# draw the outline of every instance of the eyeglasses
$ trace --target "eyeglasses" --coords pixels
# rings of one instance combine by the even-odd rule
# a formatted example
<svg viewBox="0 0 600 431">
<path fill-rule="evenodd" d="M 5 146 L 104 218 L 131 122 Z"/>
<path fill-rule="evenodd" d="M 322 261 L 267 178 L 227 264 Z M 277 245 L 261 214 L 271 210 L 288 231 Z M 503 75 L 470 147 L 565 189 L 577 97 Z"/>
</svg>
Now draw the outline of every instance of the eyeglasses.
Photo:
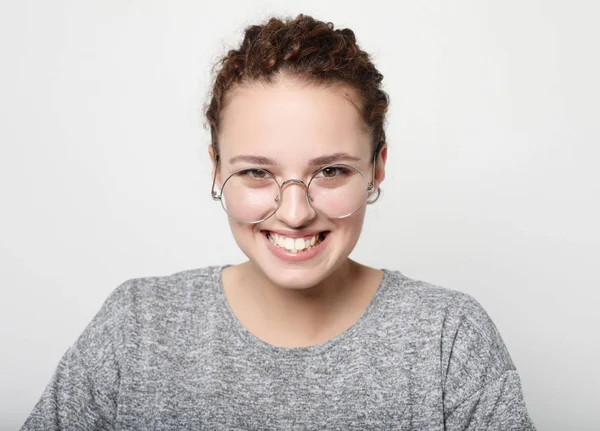
<svg viewBox="0 0 600 431">
<path fill-rule="evenodd" d="M 215 188 L 219 158 L 216 155 L 216 164 L 211 193 L 213 200 L 221 200 L 222 207 L 231 218 L 243 223 L 254 224 L 262 222 L 273 216 L 280 206 L 283 189 L 289 184 L 295 183 L 306 187 L 306 198 L 308 203 L 315 211 L 333 219 L 339 219 L 347 217 L 357 212 L 365 203 L 374 191 L 374 184 L 376 153 L 373 158 L 373 170 L 370 183 L 358 169 L 346 164 L 331 164 L 317 170 L 306 183 L 299 179 L 289 179 L 279 184 L 274 174 L 264 169 L 256 168 L 247 168 L 233 172 L 223 183 L 220 190 Z"/>
</svg>

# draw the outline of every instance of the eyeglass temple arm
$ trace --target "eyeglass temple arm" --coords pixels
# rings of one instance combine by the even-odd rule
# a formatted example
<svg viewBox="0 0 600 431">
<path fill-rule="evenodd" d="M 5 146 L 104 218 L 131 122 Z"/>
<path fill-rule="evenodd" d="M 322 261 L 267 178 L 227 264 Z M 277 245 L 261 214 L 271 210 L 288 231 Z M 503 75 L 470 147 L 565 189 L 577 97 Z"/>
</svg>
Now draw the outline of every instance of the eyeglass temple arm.
<svg viewBox="0 0 600 431">
<path fill-rule="evenodd" d="M 373 166 L 371 182 L 368 185 L 367 191 L 371 191 L 374 189 L 375 181 L 376 163 L 378 152 L 376 150 L 373 156 Z"/>
<path fill-rule="evenodd" d="M 214 175 L 211 190 L 211 195 L 212 199 L 216 201 L 221 200 L 221 195 L 219 190 L 218 194 L 215 190 L 216 179 L 218 167 L 219 160 L 219 156 L 215 154 Z"/>
</svg>

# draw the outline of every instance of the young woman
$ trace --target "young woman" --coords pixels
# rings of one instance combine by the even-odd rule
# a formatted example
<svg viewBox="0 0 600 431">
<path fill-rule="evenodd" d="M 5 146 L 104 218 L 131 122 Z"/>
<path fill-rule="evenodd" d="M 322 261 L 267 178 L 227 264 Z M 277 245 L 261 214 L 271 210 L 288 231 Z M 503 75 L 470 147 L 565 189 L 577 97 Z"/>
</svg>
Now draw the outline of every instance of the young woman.
<svg viewBox="0 0 600 431">
<path fill-rule="evenodd" d="M 353 32 L 302 15 L 290 20 L 271 19 L 266 24 L 248 27 L 240 49 L 232 50 L 220 62 L 206 114 L 213 139 L 209 151 L 213 166 L 212 197 L 222 204 L 236 242 L 249 259 L 241 265 L 195 269 L 163 277 L 129 280 L 114 291 L 74 345 L 65 353 L 48 387 L 22 429 L 29 430 L 178 430 L 185 429 L 230 430 L 534 430 L 522 394 L 519 376 L 498 331 L 482 307 L 469 295 L 407 278 L 398 271 L 366 267 L 348 258 L 358 240 L 368 204 L 377 200 L 384 177 L 387 151 L 384 124 L 389 99 L 381 89 L 382 76 L 356 42 Z"/>
</svg>

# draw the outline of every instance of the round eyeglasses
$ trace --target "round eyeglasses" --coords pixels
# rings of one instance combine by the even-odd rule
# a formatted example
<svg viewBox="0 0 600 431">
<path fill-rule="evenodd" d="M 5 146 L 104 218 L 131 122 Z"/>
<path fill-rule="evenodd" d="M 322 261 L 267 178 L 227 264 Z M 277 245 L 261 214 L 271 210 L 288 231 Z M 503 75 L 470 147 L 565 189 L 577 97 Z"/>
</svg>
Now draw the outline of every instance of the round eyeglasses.
<svg viewBox="0 0 600 431">
<path fill-rule="evenodd" d="M 297 179 L 289 179 L 280 184 L 272 173 L 264 169 L 258 168 L 247 168 L 233 172 L 223 183 L 219 191 L 215 189 L 216 174 L 218 167 L 218 156 L 217 158 L 211 193 L 213 199 L 221 201 L 222 207 L 230 217 L 240 222 L 254 224 L 264 221 L 273 216 L 280 206 L 282 191 L 288 184 L 295 183 L 302 185 L 306 188 L 306 196 L 308 204 L 317 212 L 333 219 L 339 219 L 347 217 L 357 212 L 367 201 L 369 197 L 374 191 L 375 156 L 373 160 L 373 173 L 370 183 L 357 168 L 344 164 L 336 164 L 328 165 L 316 171 L 307 183 Z"/>
</svg>

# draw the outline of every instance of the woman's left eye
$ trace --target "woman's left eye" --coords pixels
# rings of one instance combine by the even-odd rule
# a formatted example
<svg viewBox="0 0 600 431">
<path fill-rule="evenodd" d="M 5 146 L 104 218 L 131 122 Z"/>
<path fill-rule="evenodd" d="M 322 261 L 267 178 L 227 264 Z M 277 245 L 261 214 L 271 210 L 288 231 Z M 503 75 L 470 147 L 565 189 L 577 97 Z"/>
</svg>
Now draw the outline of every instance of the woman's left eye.
<svg viewBox="0 0 600 431">
<path fill-rule="evenodd" d="M 330 178 L 336 176 L 336 175 L 338 172 L 338 168 L 326 168 L 322 170 L 324 176 Z"/>
<path fill-rule="evenodd" d="M 334 178 L 338 177 L 343 176 L 348 173 L 348 170 L 341 167 L 325 167 L 319 172 L 320 176 L 321 176 L 325 178 Z"/>
</svg>

